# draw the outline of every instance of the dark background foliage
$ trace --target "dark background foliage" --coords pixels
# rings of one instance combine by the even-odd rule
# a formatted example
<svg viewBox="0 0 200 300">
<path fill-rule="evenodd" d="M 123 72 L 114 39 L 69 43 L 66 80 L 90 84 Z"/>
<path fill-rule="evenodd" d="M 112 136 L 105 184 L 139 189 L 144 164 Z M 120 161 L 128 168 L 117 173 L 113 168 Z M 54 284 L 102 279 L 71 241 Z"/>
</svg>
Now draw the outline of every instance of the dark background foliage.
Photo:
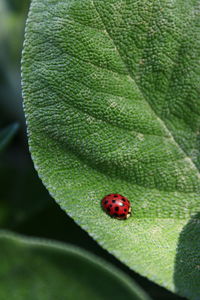
<svg viewBox="0 0 200 300">
<path fill-rule="evenodd" d="M 83 247 L 117 266 L 128 274 L 154 299 L 169 299 L 173 300 L 183 299 L 156 285 L 132 271 L 113 257 L 104 250 L 77 225 L 76 225 L 72 219 L 65 214 L 50 196 L 38 177 L 33 165 L 28 148 L 27 142 L 25 121 L 23 112 L 20 82 L 20 64 L 25 22 L 27 16 L 29 4 L 29 0 L 1 0 L 0 9 L 0 111 L 0 130 L 12 124 L 19 123 L 19 128 L 17 132 L 7 148 L 0 155 L 0 174 L 1 178 L 0 207 L 0 225 L 1 229 L 8 229 L 29 236 L 42 237 L 62 241 Z"/>
</svg>

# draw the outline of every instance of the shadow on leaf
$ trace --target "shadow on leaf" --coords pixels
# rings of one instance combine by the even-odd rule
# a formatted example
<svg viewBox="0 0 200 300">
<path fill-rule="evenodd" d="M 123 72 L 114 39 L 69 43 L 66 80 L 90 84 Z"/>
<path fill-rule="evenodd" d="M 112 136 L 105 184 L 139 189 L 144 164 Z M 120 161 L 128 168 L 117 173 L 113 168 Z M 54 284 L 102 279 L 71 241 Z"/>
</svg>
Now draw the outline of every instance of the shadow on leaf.
<svg viewBox="0 0 200 300">
<path fill-rule="evenodd" d="M 174 280 L 176 292 L 190 299 L 200 300 L 200 212 L 193 217 L 191 219 L 184 227 L 180 235 L 178 243 L 176 258 L 175 263 Z"/>
</svg>

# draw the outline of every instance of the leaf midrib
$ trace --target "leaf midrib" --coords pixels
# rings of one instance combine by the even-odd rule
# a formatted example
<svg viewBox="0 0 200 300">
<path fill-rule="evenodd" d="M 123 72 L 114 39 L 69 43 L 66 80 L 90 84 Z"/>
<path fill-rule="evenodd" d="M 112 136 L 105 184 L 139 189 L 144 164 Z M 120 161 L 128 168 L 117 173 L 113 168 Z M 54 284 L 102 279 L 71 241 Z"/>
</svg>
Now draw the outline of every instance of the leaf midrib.
<svg viewBox="0 0 200 300">
<path fill-rule="evenodd" d="M 184 155 L 186 160 L 190 163 L 191 167 L 196 170 L 197 176 L 199 180 L 200 178 L 200 173 L 198 168 L 191 158 L 192 157 L 189 157 L 183 148 L 178 143 L 172 133 L 168 127 L 165 123 L 163 119 L 157 114 L 153 107 L 149 102 L 147 98 L 140 87 L 137 82 L 133 76 L 131 71 L 128 65 L 121 54 L 118 46 L 115 41 L 110 34 L 108 29 L 102 17 L 95 4 L 95 0 L 91 0 L 91 1 L 93 4 L 94 8 L 99 16 L 101 20 L 103 25 L 104 25 L 105 31 L 115 46 L 115 48 L 122 62 L 123 62 L 128 74 L 131 81 L 133 81 L 134 85 L 136 85 L 138 89 L 142 95 L 144 99 L 148 105 L 150 109 L 154 114 L 167 133 L 168 133 L 171 140 Z"/>
</svg>

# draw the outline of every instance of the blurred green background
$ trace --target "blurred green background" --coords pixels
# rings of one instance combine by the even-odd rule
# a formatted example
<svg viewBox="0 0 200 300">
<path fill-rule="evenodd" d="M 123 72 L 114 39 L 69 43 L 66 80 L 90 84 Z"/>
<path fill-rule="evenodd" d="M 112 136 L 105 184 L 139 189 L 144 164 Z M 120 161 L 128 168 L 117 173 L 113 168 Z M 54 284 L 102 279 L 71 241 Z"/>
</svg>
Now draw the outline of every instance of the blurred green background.
<svg viewBox="0 0 200 300">
<path fill-rule="evenodd" d="M 184 299 L 167 291 L 135 273 L 125 266 L 104 250 L 77 225 L 60 208 L 49 195 L 47 191 L 39 179 L 33 166 L 28 148 L 27 142 L 25 121 L 24 117 L 20 81 L 20 64 L 25 24 L 30 0 L 0 0 L 0 130 L 18 122 L 19 128 L 14 137 L 0 156 L 1 195 L 0 200 L 0 223 L 1 229 L 7 229 L 30 236 L 43 237 L 66 242 L 82 247 L 112 263 L 131 276 L 152 298 L 157 300 L 164 299 Z"/>
</svg>

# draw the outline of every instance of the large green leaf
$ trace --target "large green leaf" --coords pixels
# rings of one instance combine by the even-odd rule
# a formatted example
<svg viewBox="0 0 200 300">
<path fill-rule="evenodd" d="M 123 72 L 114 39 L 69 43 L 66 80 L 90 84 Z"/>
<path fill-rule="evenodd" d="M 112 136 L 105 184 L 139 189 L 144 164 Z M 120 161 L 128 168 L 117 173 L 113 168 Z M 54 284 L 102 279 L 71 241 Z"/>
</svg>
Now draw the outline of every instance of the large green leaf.
<svg viewBox="0 0 200 300">
<path fill-rule="evenodd" d="M 33 0 L 27 24 L 23 58 L 23 88 L 28 126 L 30 147 L 36 168 L 44 183 L 52 195 L 66 212 L 106 249 L 135 270 L 171 290 L 194 299 L 200 299 L 200 276 L 198 272 L 194 272 L 195 280 L 190 277 L 185 285 L 186 278 L 182 274 L 194 264 L 188 260 L 188 253 L 194 250 L 199 253 L 200 244 L 187 244 L 187 252 L 180 252 L 176 257 L 176 251 L 182 247 L 183 239 L 178 237 L 194 213 L 199 212 L 200 196 L 200 164 L 199 147 L 200 143 L 199 58 L 200 47 L 199 30 L 200 21 L 199 12 L 199 0 L 142 0 L 138 1 L 112 0 Z M 133 213 L 131 218 L 126 221 L 112 219 L 103 212 L 100 205 L 100 200 L 104 195 L 115 192 L 123 194 L 131 200 Z M 190 238 L 194 239 L 197 231 L 193 230 Z M 177 267 L 181 263 L 185 265 L 184 269 Z"/>
<path fill-rule="evenodd" d="M 127 277 L 124 273 L 100 260 L 86 252 L 78 248 L 63 244 L 55 243 L 48 241 L 40 241 L 24 238 L 8 233 L 1 232 L 0 237 L 0 256 L 1 260 L 0 275 L 0 299 L 32 300 L 75 299 L 83 300 L 86 299 L 102 300 L 110 299 L 151 300 L 129 277 Z"/>
</svg>

